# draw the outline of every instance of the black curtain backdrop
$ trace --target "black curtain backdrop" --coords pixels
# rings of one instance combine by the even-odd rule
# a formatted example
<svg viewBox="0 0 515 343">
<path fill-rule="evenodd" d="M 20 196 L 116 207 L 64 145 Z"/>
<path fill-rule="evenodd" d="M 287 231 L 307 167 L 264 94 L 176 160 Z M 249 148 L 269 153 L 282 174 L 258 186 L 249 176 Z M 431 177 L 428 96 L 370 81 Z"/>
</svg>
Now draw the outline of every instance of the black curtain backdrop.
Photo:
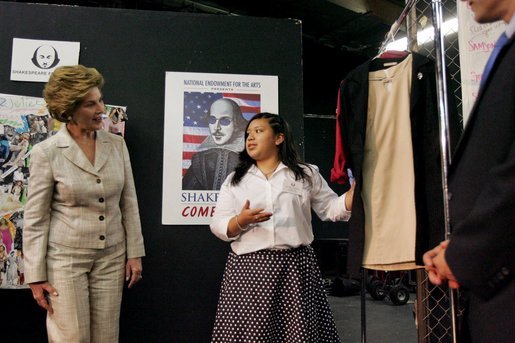
<svg viewBox="0 0 515 343">
<path fill-rule="evenodd" d="M 122 307 L 120 342 L 209 342 L 224 264 L 229 247 L 211 234 L 207 226 L 161 226 L 162 176 L 165 71 L 278 75 L 280 114 L 286 117 L 292 126 L 299 145 L 299 151 L 304 152 L 304 143 L 301 47 L 301 23 L 291 19 L 274 19 L 78 7 L 0 2 L 0 93 L 41 97 L 43 83 L 10 81 L 10 68 L 13 38 L 18 38 L 80 42 L 80 64 L 97 67 L 105 75 L 106 83 L 103 91 L 106 103 L 126 106 L 129 118 L 126 128 L 126 140 L 131 155 L 147 252 L 144 262 L 144 279 L 136 288 L 125 291 Z M 28 290 L 1 290 L 0 295 L 2 337 L 11 342 L 46 342 L 44 312 L 37 307 Z"/>
</svg>

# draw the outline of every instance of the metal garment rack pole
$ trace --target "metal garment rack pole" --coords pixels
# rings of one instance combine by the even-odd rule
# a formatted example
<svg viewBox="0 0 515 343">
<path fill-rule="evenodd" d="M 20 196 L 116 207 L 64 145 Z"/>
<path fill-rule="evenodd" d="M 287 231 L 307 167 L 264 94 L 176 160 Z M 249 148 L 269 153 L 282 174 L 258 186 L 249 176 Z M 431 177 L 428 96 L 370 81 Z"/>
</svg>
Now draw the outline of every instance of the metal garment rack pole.
<svg viewBox="0 0 515 343">
<path fill-rule="evenodd" d="M 442 32 L 442 0 L 432 0 L 432 4 L 436 66 L 437 90 L 438 111 L 439 115 L 440 131 L 441 165 L 443 198 L 445 227 L 445 239 L 449 239 L 451 234 L 448 192 L 448 166 L 451 162 L 450 146 L 449 141 L 449 130 L 447 88 L 444 44 Z M 454 289 L 449 288 L 449 298 L 451 314 L 452 330 L 452 342 L 457 343 L 456 316 L 456 305 L 455 301 L 456 297 Z"/>
</svg>

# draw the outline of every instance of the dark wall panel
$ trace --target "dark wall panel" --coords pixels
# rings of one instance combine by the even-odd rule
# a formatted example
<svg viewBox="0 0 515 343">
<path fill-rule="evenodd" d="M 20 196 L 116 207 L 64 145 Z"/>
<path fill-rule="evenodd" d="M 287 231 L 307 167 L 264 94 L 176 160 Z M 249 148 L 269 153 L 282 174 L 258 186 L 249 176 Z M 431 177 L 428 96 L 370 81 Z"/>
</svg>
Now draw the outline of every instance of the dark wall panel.
<svg viewBox="0 0 515 343">
<path fill-rule="evenodd" d="M 71 41 L 79 41 L 81 45 L 80 63 L 98 68 L 106 78 L 104 93 L 106 103 L 128 106 L 129 119 L 126 129 L 126 138 L 132 160 L 148 257 L 144 259 L 144 281 L 132 290 L 125 291 L 122 308 L 121 342 L 208 342 L 212 328 L 219 288 L 228 246 L 214 237 L 206 226 L 161 226 L 164 89 L 166 71 L 279 75 L 279 112 L 289 120 L 303 150 L 301 35 L 300 23 L 293 20 L 223 16 L 28 4 L 0 2 L 0 93 L 34 96 L 41 96 L 43 83 L 15 82 L 9 80 L 12 43 L 13 38 Z M 4 315 L 2 325 L 6 337 L 16 332 L 15 342 L 45 342 L 44 314 L 34 303 L 28 290 L 0 290 L 0 302 Z"/>
<path fill-rule="evenodd" d="M 317 117 L 304 117 L 305 129 L 305 160 L 310 163 L 317 165 L 321 174 L 333 190 L 340 195 L 347 191 L 346 186 L 330 182 L 331 169 L 333 165 L 335 150 L 335 141 L 336 121 L 334 117 Z M 314 213 L 312 221 L 315 239 L 319 240 L 334 239 L 348 239 L 348 222 L 327 222 L 321 221 Z"/>
</svg>

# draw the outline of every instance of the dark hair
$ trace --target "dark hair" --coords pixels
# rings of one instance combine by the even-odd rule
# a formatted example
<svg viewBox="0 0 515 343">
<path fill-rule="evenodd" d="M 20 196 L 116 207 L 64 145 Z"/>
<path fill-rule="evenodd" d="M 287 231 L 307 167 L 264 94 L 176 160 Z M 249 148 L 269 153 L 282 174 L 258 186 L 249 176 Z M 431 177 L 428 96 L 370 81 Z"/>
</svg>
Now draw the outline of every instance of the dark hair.
<svg viewBox="0 0 515 343">
<path fill-rule="evenodd" d="M 285 119 L 276 114 L 264 112 L 255 115 L 248 121 L 245 131 L 245 142 L 248 137 L 248 127 L 255 119 L 267 119 L 269 124 L 273 130 L 275 134 L 284 134 L 284 141 L 279 146 L 279 160 L 293 171 L 296 180 L 303 180 L 305 179 L 311 182 L 311 178 L 302 166 L 311 167 L 300 159 L 296 149 L 294 139 L 289 126 Z M 245 146 L 243 150 L 239 154 L 239 162 L 235 169 L 235 173 L 232 178 L 231 185 L 238 185 L 251 166 L 256 164 L 255 160 L 251 158 L 248 154 Z"/>
</svg>

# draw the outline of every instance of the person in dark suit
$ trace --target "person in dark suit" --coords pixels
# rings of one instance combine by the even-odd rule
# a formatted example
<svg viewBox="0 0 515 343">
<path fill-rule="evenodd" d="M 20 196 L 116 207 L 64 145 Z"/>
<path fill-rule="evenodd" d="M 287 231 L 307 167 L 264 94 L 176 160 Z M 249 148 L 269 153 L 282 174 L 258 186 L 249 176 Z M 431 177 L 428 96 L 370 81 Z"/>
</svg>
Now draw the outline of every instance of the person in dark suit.
<svg viewBox="0 0 515 343">
<path fill-rule="evenodd" d="M 453 288 L 460 288 L 466 301 L 463 325 L 460 331 L 460 342 L 513 342 L 515 338 L 515 326 L 512 321 L 515 314 L 515 285 L 513 276 L 515 272 L 515 153 L 515 48 L 514 40 L 515 24 L 515 0 L 468 0 L 477 22 L 484 23 L 504 20 L 507 24 L 505 44 L 500 50 L 489 72 L 485 71 L 477 99 L 456 150 L 449 171 L 449 199 L 450 222 L 452 233 L 450 239 L 424 254 L 424 262 L 431 282 L 437 285 L 446 284 Z"/>
</svg>

